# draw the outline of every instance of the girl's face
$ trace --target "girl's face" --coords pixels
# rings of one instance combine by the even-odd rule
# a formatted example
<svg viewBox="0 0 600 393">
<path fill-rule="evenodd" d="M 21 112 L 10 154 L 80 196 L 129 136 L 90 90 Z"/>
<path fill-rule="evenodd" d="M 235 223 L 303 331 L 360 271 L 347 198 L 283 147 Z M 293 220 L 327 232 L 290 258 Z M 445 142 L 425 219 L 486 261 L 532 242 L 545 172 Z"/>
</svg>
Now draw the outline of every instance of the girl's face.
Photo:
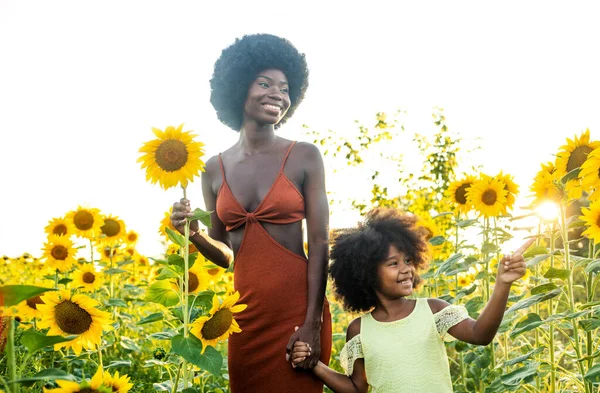
<svg viewBox="0 0 600 393">
<path fill-rule="evenodd" d="M 377 292 L 389 299 L 395 299 L 411 295 L 413 291 L 413 286 L 416 270 L 410 258 L 402 252 L 397 249 L 394 245 L 390 245 L 387 257 L 377 267 L 378 284 Z"/>
<path fill-rule="evenodd" d="M 256 121 L 260 124 L 270 124 L 275 125 L 283 118 L 290 106 L 289 89 L 287 79 L 282 71 L 275 69 L 268 69 L 258 73 L 257 77 L 251 84 L 249 88 L 247 98 L 244 107 L 244 120 L 248 119 L 252 119 Z"/>
</svg>

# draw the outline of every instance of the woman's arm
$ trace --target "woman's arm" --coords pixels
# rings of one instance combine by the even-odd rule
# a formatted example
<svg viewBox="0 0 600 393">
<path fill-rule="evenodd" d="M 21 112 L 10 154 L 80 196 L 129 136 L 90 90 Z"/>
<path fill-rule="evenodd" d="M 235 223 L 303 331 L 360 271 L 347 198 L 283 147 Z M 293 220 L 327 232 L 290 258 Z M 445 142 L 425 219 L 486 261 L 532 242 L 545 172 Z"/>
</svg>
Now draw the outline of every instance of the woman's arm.
<svg viewBox="0 0 600 393">
<path fill-rule="evenodd" d="M 225 227 L 216 214 L 216 196 L 212 186 L 212 177 L 216 171 L 218 175 L 218 165 L 216 157 L 212 157 L 206 164 L 206 171 L 202 173 L 201 178 L 203 196 L 206 210 L 211 212 L 211 219 L 212 227 L 208 228 L 207 232 L 199 231 L 196 223 L 192 223 L 192 227 L 195 232 L 190 238 L 190 240 L 203 256 L 217 265 L 225 268 L 229 267 L 234 258 L 230 242 Z M 188 200 L 183 199 L 179 202 L 174 204 L 171 219 L 173 225 L 179 232 L 183 233 L 183 227 L 185 218 L 192 216 L 190 204 Z"/>
<path fill-rule="evenodd" d="M 314 368 L 320 358 L 320 335 L 327 277 L 327 267 L 329 254 L 328 241 L 329 210 L 325 186 L 324 166 L 321 154 L 317 147 L 308 143 L 299 143 L 297 147 L 302 149 L 302 157 L 305 167 L 305 175 L 303 183 L 303 192 L 305 201 L 308 241 L 308 270 L 307 275 L 308 297 L 307 311 L 305 317 L 304 323 L 296 333 L 290 338 L 287 348 L 289 354 L 295 341 L 299 340 L 308 343 L 312 349 L 311 356 L 300 367 L 305 368 Z"/>
</svg>

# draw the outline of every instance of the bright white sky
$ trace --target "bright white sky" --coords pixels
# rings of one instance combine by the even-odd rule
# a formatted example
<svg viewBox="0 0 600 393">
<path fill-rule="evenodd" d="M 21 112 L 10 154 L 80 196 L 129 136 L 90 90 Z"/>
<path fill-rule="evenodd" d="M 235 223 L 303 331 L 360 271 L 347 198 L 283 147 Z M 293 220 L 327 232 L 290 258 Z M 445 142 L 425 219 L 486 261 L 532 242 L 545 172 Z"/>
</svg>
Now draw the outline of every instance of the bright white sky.
<svg viewBox="0 0 600 393">
<path fill-rule="evenodd" d="M 312 82 L 304 103 L 280 133 L 290 139 L 301 139 L 301 125 L 305 123 L 318 130 L 351 130 L 355 119 L 368 123 L 376 112 L 406 108 L 411 131 L 429 130 L 432 106 L 444 107 L 449 128 L 468 139 L 481 137 L 482 150 L 477 156 L 461 158 L 467 163 L 481 163 L 491 175 L 501 169 L 514 175 L 525 192 L 541 163 L 549 160 L 566 139 L 588 128 L 596 139 L 600 128 L 600 29 L 595 2 L 508 1 L 491 3 L 478 1 L 408 2 L 353 2 L 149 1 L 0 1 L 0 255 L 41 254 L 47 222 L 83 204 L 118 216 L 141 235 L 138 251 L 151 256 L 163 250 L 157 230 L 164 211 L 180 196 L 180 189 L 164 191 L 145 182 L 145 176 L 136 161 L 141 143 L 153 138 L 151 128 L 182 124 L 199 134 L 210 156 L 234 143 L 238 135 L 220 124 L 209 102 L 209 80 L 214 62 L 222 49 L 244 34 L 266 32 L 286 37 L 308 56 Z M 188 191 L 190 200 L 201 202 L 199 183 Z M 347 222 L 349 217 L 333 211 L 332 224 Z M 335 190 L 339 181 L 328 178 L 329 189 Z"/>
</svg>

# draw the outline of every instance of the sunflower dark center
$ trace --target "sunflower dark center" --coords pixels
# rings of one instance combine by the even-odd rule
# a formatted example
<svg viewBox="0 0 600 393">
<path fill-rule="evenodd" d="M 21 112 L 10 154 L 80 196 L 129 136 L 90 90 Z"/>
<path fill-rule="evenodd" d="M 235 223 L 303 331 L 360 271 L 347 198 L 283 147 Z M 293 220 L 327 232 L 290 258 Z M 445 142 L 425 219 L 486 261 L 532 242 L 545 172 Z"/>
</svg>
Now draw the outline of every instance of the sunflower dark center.
<svg viewBox="0 0 600 393">
<path fill-rule="evenodd" d="M 113 219 L 108 218 L 110 219 L 105 219 L 104 224 L 101 228 L 102 233 L 108 237 L 112 237 L 118 235 L 121 229 L 120 223 Z"/>
<path fill-rule="evenodd" d="M 61 330 L 69 334 L 74 334 L 78 335 L 88 331 L 92 323 L 92 319 L 91 315 L 77 304 L 69 300 L 64 300 L 64 301 L 55 306 L 55 317 L 57 325 L 59 326 Z"/>
<path fill-rule="evenodd" d="M 44 304 L 44 303 L 41 299 L 40 295 L 39 295 L 37 296 L 36 296 L 26 300 L 26 304 L 31 308 L 33 309 L 37 309 L 36 306 L 38 304 Z"/>
<path fill-rule="evenodd" d="M 207 270 L 207 273 L 214 276 L 215 275 L 219 273 L 220 269 L 218 268 L 212 268 Z"/>
<path fill-rule="evenodd" d="M 98 391 L 90 387 L 86 387 L 79 390 L 78 389 L 77 393 L 98 393 Z"/>
<path fill-rule="evenodd" d="M 83 210 L 77 212 L 74 217 L 74 225 L 80 230 L 89 230 L 93 225 L 94 220 L 93 216 L 90 212 Z"/>
<path fill-rule="evenodd" d="M 495 190 L 488 189 L 482 194 L 482 198 L 481 198 L 483 203 L 489 206 L 491 206 L 495 204 L 497 200 L 497 194 Z"/>
<path fill-rule="evenodd" d="M 455 194 L 455 199 L 458 203 L 463 205 L 467 203 L 467 201 L 466 194 L 468 189 L 471 185 L 471 183 L 465 183 L 456 189 Z"/>
<path fill-rule="evenodd" d="M 115 384 L 113 384 L 112 387 L 112 392 L 118 392 L 119 390 L 119 386 Z"/>
<path fill-rule="evenodd" d="M 59 224 L 54 227 L 53 232 L 54 235 L 62 236 L 66 234 L 67 234 L 67 229 L 66 225 L 62 224 Z"/>
<path fill-rule="evenodd" d="M 127 235 L 128 241 L 133 242 L 137 241 L 138 236 L 136 236 L 138 235 L 134 233 L 130 233 Z"/>
<path fill-rule="evenodd" d="M 223 309 L 216 312 L 214 316 L 207 321 L 205 323 L 201 331 L 203 337 L 209 340 L 215 339 L 221 336 L 227 332 L 231 326 L 233 319 L 233 313 L 228 309 Z"/>
<path fill-rule="evenodd" d="M 588 155 L 593 149 L 586 145 L 582 145 L 584 146 L 579 146 L 574 149 L 569 156 L 567 164 L 567 173 L 575 169 L 580 167 L 586 160 Z"/>
<path fill-rule="evenodd" d="M 186 164 L 188 157 L 188 152 L 185 143 L 178 140 L 170 139 L 161 143 L 161 144 L 157 149 L 155 154 L 156 163 L 164 170 L 168 172 L 176 171 L 182 168 Z"/>
<path fill-rule="evenodd" d="M 56 245 L 52 248 L 51 253 L 52 257 L 57 260 L 65 260 L 68 256 L 68 249 L 65 247 L 61 245 Z"/>
<path fill-rule="evenodd" d="M 85 272 L 82 277 L 83 282 L 84 282 L 88 284 L 94 283 L 94 282 L 96 278 L 94 274 L 90 272 Z"/>
</svg>

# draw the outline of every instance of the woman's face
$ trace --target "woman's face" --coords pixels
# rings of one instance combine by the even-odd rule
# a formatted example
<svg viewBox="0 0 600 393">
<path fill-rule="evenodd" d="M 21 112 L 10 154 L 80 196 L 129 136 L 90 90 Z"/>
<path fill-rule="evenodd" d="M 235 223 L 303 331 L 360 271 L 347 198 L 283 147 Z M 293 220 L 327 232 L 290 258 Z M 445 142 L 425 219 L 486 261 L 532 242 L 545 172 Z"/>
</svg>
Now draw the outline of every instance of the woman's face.
<svg viewBox="0 0 600 393">
<path fill-rule="evenodd" d="M 400 297 L 408 296 L 412 294 L 413 290 L 416 269 L 411 259 L 405 253 L 398 250 L 395 246 L 390 245 L 388 255 L 384 261 L 380 262 L 377 268 L 378 282 L 377 292 L 389 299 L 396 299 Z"/>
<path fill-rule="evenodd" d="M 290 106 L 289 89 L 287 79 L 282 71 L 275 69 L 268 69 L 258 73 L 257 77 L 251 84 L 249 88 L 247 98 L 244 107 L 244 120 L 250 119 L 254 120 L 260 124 L 276 124 L 283 118 Z"/>
</svg>

